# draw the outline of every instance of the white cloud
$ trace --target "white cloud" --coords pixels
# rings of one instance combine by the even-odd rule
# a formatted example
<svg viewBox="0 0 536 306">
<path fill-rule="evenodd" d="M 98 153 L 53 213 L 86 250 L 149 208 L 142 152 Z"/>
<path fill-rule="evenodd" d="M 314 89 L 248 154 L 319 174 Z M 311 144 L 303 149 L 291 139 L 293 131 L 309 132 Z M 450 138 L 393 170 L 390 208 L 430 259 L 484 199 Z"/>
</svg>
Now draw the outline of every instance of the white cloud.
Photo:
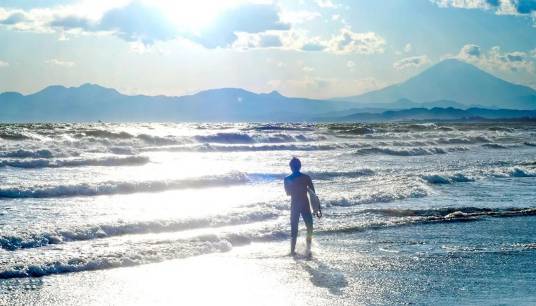
<svg viewBox="0 0 536 306">
<path fill-rule="evenodd" d="M 402 59 L 398 61 L 393 64 L 393 67 L 398 70 L 402 70 L 410 68 L 418 68 L 425 65 L 429 64 L 430 62 L 429 58 L 425 55 L 421 55 L 423 56 L 415 56 Z"/>
<path fill-rule="evenodd" d="M 473 44 L 468 44 L 463 46 L 458 55 L 458 57 L 462 59 L 469 60 L 472 58 L 479 58 L 482 54 L 480 46 Z"/>
<path fill-rule="evenodd" d="M 283 46 L 280 36 L 276 33 L 265 32 L 263 33 L 247 33 L 242 32 L 238 33 L 234 33 L 237 35 L 237 38 L 231 47 L 238 50 L 244 50 L 262 48 L 275 48 Z"/>
<path fill-rule="evenodd" d="M 343 28 L 339 33 L 327 42 L 327 48 L 330 52 L 338 54 L 347 54 L 351 53 L 360 54 L 370 54 L 383 53 L 386 42 L 382 37 L 373 32 L 359 33 L 354 32 L 347 28 Z"/>
<path fill-rule="evenodd" d="M 412 51 L 412 45 L 411 43 L 407 43 L 404 47 L 404 49 L 403 49 L 405 53 L 408 53 Z"/>
<path fill-rule="evenodd" d="M 309 73 L 315 71 L 315 68 L 308 66 L 304 66 L 302 69 L 303 71 Z"/>
<path fill-rule="evenodd" d="M 433 2 L 437 4 L 438 6 L 443 7 L 465 8 L 468 9 L 489 9 L 492 7 L 488 1 L 486 0 L 430 0 Z"/>
<path fill-rule="evenodd" d="M 342 28 L 339 33 L 328 39 L 323 39 L 320 37 L 310 37 L 307 32 L 297 30 L 283 31 L 268 31 L 260 33 L 236 33 L 238 38 L 232 46 L 234 49 L 244 50 L 260 48 L 277 48 L 285 50 L 290 50 L 308 52 L 324 52 L 336 54 L 375 54 L 384 52 L 385 40 L 380 36 L 373 32 L 361 33 L 356 33 L 347 28 Z"/>
<path fill-rule="evenodd" d="M 318 51 L 339 54 L 375 54 L 384 52 L 385 40 L 374 32 L 359 33 L 353 32 L 347 25 L 330 37 L 313 36 L 309 32 L 294 28 L 293 25 L 314 20 L 322 16 L 319 12 L 309 11 L 282 11 L 280 6 L 273 2 L 238 2 L 242 4 L 227 7 L 214 17 L 210 26 L 200 29 L 196 32 L 183 32 L 162 8 L 159 1 L 131 0 L 112 0 L 101 2 L 83 0 L 75 4 L 46 8 L 34 9 L 26 11 L 0 9 L 0 20 L 6 23 L 0 26 L 15 30 L 48 33 L 56 33 L 61 41 L 77 35 L 113 35 L 131 44 L 130 51 L 138 53 L 145 53 L 158 42 L 173 40 L 188 40 L 209 49 L 218 48 L 230 48 L 240 50 L 267 48 L 277 48 L 285 50 L 306 51 Z M 338 6 L 330 0 L 324 0 L 317 3 L 324 7 Z"/>
<path fill-rule="evenodd" d="M 0 59 L 0 68 L 7 67 L 9 67 L 9 63 L 4 61 L 1 61 Z"/>
<path fill-rule="evenodd" d="M 535 67 L 530 53 L 520 51 L 506 52 L 502 52 L 500 47 L 496 46 L 485 52 L 482 51 L 480 46 L 472 44 L 468 44 L 462 47 L 456 58 L 466 61 L 486 69 L 492 70 L 513 71 L 525 71 L 529 73 L 534 73 Z"/>
<path fill-rule="evenodd" d="M 50 59 L 45 61 L 46 64 L 58 66 L 67 68 L 71 68 L 75 66 L 75 63 L 71 61 L 67 61 L 58 59 Z"/>
<path fill-rule="evenodd" d="M 78 34 L 113 35 L 128 42 L 140 42 L 146 45 L 151 45 L 158 41 L 166 41 L 185 38 L 195 42 L 207 48 L 226 48 L 231 46 L 238 38 L 235 33 L 241 32 L 248 33 L 257 33 L 276 30 L 285 31 L 290 29 L 290 25 L 280 19 L 280 9 L 278 5 L 271 3 L 243 3 L 227 7 L 219 12 L 213 19 L 210 25 L 195 32 L 184 31 L 182 27 L 177 26 L 177 21 L 158 4 L 163 1 L 127 0 L 93 1 L 84 0 L 75 4 L 21 11 L 0 10 L 0 26 L 23 31 L 42 32 L 51 33 L 56 32 L 63 36 L 67 33 L 74 35 Z M 315 18 L 316 14 L 303 12 L 298 15 L 288 17 L 297 22 L 301 19 Z M 179 5 L 169 1 L 168 5 L 178 10 L 185 9 Z M 197 16 L 198 20 L 204 16 Z"/>
<path fill-rule="evenodd" d="M 536 26 L 536 1 L 532 0 L 429 0 L 441 7 L 450 7 L 468 9 L 474 9 L 493 10 L 498 15 L 508 15 L 527 16 L 531 16 L 534 21 L 534 25 Z"/>
</svg>

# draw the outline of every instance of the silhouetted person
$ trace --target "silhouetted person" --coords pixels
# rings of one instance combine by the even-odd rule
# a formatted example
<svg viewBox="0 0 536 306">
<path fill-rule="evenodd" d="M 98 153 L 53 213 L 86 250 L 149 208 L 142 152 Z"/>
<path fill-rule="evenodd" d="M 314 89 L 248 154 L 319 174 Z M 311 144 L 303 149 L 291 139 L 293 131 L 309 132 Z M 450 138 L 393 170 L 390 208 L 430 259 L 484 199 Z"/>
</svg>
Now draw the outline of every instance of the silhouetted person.
<svg viewBox="0 0 536 306">
<path fill-rule="evenodd" d="M 300 160 L 294 157 L 291 160 L 289 164 L 292 174 L 288 176 L 284 179 L 284 185 L 286 194 L 291 196 L 291 212 L 290 216 L 291 228 L 291 255 L 295 255 L 295 249 L 298 232 L 298 224 L 300 215 L 302 216 L 307 228 L 307 236 L 306 240 L 307 246 L 307 256 L 311 256 L 311 246 L 313 230 L 313 219 L 307 193 L 307 189 L 310 188 L 314 191 L 314 187 L 310 177 L 300 172 L 301 166 Z"/>
</svg>

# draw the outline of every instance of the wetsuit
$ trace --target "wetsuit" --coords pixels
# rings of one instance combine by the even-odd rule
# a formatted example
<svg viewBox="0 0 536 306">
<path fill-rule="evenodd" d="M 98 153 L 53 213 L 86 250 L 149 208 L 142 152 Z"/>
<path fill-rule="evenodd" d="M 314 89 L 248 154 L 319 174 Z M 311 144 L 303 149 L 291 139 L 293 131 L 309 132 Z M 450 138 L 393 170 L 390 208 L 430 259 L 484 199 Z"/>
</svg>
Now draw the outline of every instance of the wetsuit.
<svg viewBox="0 0 536 306">
<path fill-rule="evenodd" d="M 291 252 L 294 253 L 295 246 L 298 233 L 298 224 L 300 215 L 302 216 L 307 228 L 307 246 L 309 251 L 310 248 L 313 230 L 313 219 L 307 194 L 307 187 L 311 188 L 314 192 L 314 187 L 311 178 L 307 175 L 298 172 L 287 176 L 284 180 L 284 184 L 286 193 L 291 196 L 291 213 L 290 217 L 291 227 Z"/>
</svg>

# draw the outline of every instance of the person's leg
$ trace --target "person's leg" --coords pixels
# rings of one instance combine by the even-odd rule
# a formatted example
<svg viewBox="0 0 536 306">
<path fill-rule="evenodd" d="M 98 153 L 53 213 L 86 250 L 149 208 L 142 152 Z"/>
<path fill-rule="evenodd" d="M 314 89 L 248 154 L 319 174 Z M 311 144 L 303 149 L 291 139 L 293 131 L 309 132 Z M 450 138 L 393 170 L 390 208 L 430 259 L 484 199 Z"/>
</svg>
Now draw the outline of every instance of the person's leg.
<svg viewBox="0 0 536 306">
<path fill-rule="evenodd" d="M 311 254 L 311 249 L 313 230 L 313 218 L 310 210 L 307 206 L 301 213 L 303 219 L 306 226 L 307 232 L 306 242 L 307 248 L 307 253 Z"/>
<path fill-rule="evenodd" d="M 298 231 L 298 225 L 300 213 L 296 206 L 298 205 L 291 205 L 290 224 L 291 222 L 291 255 L 295 255 L 295 248 L 297 239 Z"/>
</svg>

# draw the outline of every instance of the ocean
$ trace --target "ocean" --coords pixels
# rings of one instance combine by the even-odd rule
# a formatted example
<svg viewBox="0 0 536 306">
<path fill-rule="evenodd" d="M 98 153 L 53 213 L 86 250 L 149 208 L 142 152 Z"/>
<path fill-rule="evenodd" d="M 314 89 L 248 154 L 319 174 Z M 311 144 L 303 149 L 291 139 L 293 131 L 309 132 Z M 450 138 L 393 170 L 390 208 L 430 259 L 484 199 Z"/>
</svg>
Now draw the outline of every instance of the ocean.
<svg viewBox="0 0 536 306">
<path fill-rule="evenodd" d="M 530 122 L 430 123 L 413 122 L 366 124 L 145 123 L 39 124 L 0 124 L 0 304 L 168 304 L 174 298 L 186 304 L 209 304 L 211 296 L 202 293 L 215 290 L 228 304 L 294 304 L 343 305 L 374 304 L 536 304 L 536 125 Z M 281 182 L 289 173 L 288 162 L 294 155 L 302 160 L 303 172 L 310 175 L 322 202 L 324 218 L 316 219 L 312 260 L 285 256 L 289 251 L 289 202 Z M 304 226 L 301 222 L 298 251 L 303 252 Z M 138 285 L 145 279 L 150 280 L 152 287 Z M 179 283 L 180 295 L 172 289 Z"/>
</svg>

